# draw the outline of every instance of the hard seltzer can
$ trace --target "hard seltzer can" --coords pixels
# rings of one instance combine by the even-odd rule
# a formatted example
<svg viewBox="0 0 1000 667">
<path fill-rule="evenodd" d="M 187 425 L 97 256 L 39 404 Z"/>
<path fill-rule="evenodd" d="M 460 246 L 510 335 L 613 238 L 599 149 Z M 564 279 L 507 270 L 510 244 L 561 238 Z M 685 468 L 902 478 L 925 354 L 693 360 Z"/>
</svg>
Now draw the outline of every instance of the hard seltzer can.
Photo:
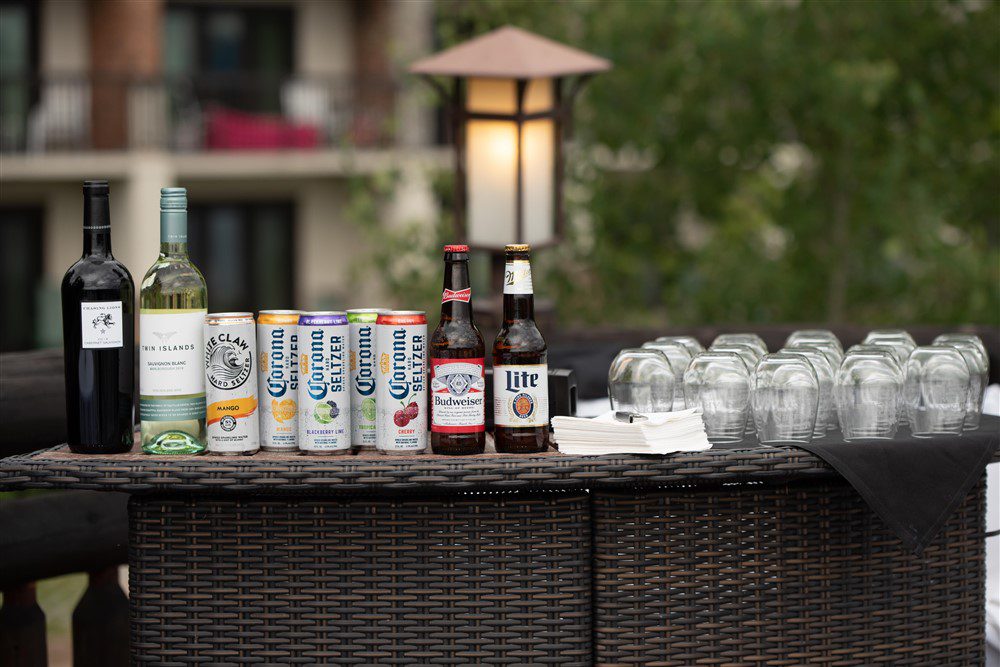
<svg viewBox="0 0 1000 667">
<path fill-rule="evenodd" d="M 376 446 L 376 375 L 378 367 L 376 355 L 376 322 L 378 314 L 385 311 L 381 309 L 355 309 L 347 311 L 350 331 L 350 361 L 349 366 L 351 403 L 352 445 L 359 450 L 374 450 Z"/>
<path fill-rule="evenodd" d="M 298 406 L 299 410 L 298 429 L 298 446 L 301 453 L 331 455 L 348 453 L 351 447 L 350 400 L 348 385 L 349 328 L 346 313 L 325 311 L 300 314 L 298 327 L 299 365 Z"/>
<path fill-rule="evenodd" d="M 204 332 L 205 348 L 204 352 L 206 400 L 207 453 L 220 455 L 248 455 L 259 451 L 259 438 L 256 357 L 256 339 L 253 315 L 249 313 L 218 313 L 205 315 Z"/>
<path fill-rule="evenodd" d="M 288 310 L 268 310 L 259 312 L 257 323 L 258 363 L 258 387 L 261 397 L 259 416 L 261 448 L 266 451 L 297 452 L 298 427 L 297 423 L 298 407 L 298 311 Z"/>
<path fill-rule="evenodd" d="M 379 314 L 377 321 L 377 345 L 379 369 L 377 376 L 377 450 L 384 454 L 409 454 L 423 452 L 427 446 L 427 362 L 428 348 L 426 315 L 420 311 L 391 311 Z"/>
</svg>

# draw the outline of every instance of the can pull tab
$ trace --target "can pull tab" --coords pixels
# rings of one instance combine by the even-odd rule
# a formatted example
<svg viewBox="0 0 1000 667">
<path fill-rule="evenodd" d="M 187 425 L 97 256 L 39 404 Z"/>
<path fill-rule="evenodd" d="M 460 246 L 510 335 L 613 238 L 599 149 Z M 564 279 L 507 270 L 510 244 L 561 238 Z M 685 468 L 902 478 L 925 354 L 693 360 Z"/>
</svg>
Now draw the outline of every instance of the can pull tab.
<svg viewBox="0 0 1000 667">
<path fill-rule="evenodd" d="M 631 423 L 639 422 L 648 420 L 648 417 L 639 413 L 635 413 L 626 411 L 616 411 L 615 415 L 615 419 L 622 422 Z"/>
</svg>

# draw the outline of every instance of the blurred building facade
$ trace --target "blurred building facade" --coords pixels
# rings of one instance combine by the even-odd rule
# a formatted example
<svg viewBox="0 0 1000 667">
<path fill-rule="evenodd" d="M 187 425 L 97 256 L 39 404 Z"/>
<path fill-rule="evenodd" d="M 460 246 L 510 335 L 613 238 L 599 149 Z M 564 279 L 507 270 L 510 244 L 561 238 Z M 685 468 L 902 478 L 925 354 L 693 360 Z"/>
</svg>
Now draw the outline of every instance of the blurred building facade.
<svg viewBox="0 0 1000 667">
<path fill-rule="evenodd" d="M 432 50 L 433 6 L 422 0 L 267 0 L 237 1 L 1 0 L 0 19 L 0 312 L 17 315 L 5 319 L 2 348 L 9 350 L 59 344 L 59 283 L 65 270 L 80 255 L 81 180 L 106 177 L 112 184 L 113 251 L 131 270 L 137 286 L 158 250 L 158 189 L 169 185 L 189 188 L 191 255 L 207 277 L 211 310 L 346 307 L 379 302 L 382 296 L 378 279 L 351 285 L 347 273 L 367 251 L 361 235 L 346 214 L 349 176 L 399 170 L 403 185 L 386 208 L 389 219 L 433 219 L 436 206 L 426 180 L 430 168 L 448 165 L 448 151 L 434 145 L 434 115 L 424 91 L 401 75 L 407 62 Z"/>
</svg>

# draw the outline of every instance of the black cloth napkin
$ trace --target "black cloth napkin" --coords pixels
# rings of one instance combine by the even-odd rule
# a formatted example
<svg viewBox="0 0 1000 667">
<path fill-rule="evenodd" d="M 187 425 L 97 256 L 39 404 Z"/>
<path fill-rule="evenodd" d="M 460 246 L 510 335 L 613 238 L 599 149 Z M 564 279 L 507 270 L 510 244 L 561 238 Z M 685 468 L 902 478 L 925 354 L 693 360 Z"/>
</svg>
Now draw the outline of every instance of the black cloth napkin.
<svg viewBox="0 0 1000 667">
<path fill-rule="evenodd" d="M 925 438 L 915 438 L 906 427 L 901 427 L 896 437 L 890 441 L 843 442 L 839 431 L 835 431 L 823 438 L 807 444 L 793 445 L 819 456 L 846 479 L 909 549 L 919 552 L 926 546 L 979 479 L 1000 443 L 1000 417 L 983 415 L 979 429 L 965 432 L 960 436 Z"/>
</svg>

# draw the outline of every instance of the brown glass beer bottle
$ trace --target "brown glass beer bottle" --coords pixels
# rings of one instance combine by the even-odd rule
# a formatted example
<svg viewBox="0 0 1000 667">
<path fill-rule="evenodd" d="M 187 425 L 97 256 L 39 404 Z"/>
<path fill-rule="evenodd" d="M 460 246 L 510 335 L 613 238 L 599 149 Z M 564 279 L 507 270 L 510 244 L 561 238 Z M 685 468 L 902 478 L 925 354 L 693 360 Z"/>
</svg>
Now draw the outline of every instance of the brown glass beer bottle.
<svg viewBox="0 0 1000 667">
<path fill-rule="evenodd" d="M 439 324 L 432 334 L 430 348 L 431 446 L 433 453 L 457 455 L 483 453 L 485 446 L 485 345 L 481 334 L 474 324 L 472 313 L 468 245 L 445 245 L 444 250 L 444 283 Z"/>
<path fill-rule="evenodd" d="M 505 247 L 506 260 L 503 299 L 503 322 L 493 346 L 494 434 L 496 450 L 503 453 L 534 453 L 543 451 L 548 447 L 549 431 L 547 346 L 534 321 L 534 305 L 530 263 L 530 246 L 526 244 L 512 244 Z"/>
</svg>

